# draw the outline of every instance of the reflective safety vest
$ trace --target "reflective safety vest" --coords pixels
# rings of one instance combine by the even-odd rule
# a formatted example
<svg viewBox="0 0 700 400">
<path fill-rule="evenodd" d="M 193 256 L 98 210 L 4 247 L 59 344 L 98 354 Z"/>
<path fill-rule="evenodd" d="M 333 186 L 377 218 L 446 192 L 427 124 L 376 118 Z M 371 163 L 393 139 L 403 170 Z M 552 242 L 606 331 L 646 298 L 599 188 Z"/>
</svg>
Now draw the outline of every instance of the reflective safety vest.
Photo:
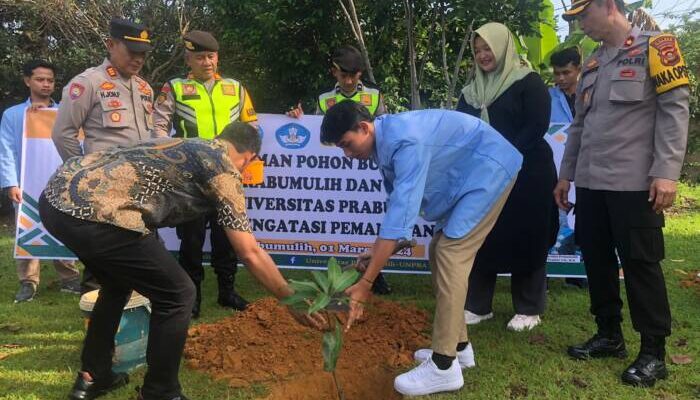
<svg viewBox="0 0 700 400">
<path fill-rule="evenodd" d="M 214 84 L 210 93 L 203 84 L 193 79 L 172 79 L 170 84 L 175 102 L 175 116 L 173 125 L 176 131 L 175 137 L 199 137 L 205 139 L 212 139 L 222 131 L 229 123 L 239 120 L 244 102 L 245 91 L 237 80 L 229 79 L 217 79 Z"/>
<path fill-rule="evenodd" d="M 362 84 L 358 84 L 358 89 L 352 97 L 345 96 L 338 85 L 332 90 L 322 94 L 319 97 L 319 108 L 324 115 L 333 105 L 345 100 L 352 100 L 365 106 L 373 117 L 374 116 L 379 105 L 380 99 L 380 93 L 378 89 L 372 88 Z"/>
</svg>

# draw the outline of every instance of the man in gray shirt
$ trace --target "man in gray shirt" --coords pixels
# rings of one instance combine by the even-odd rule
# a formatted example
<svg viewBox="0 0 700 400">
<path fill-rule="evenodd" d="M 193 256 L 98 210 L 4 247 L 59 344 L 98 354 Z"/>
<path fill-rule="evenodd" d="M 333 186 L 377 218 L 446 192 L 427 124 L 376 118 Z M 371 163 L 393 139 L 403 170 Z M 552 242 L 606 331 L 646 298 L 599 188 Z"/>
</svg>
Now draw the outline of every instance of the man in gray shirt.
<svg viewBox="0 0 700 400">
<path fill-rule="evenodd" d="M 664 256 L 663 226 L 664 222 L 663 210 L 673 205 L 685 151 L 688 128 L 688 72 L 674 36 L 657 32 L 648 32 L 632 26 L 625 16 L 623 0 L 575 0 L 563 17 L 568 20 L 578 19 L 584 32 L 602 45 L 585 63 L 576 95 L 576 116 L 570 128 L 558 184 L 554 192 L 559 207 L 568 210 L 572 205 L 566 200 L 571 180 L 576 182 L 576 237 L 581 248 L 589 282 L 591 306 L 599 331 L 585 343 L 569 347 L 568 354 L 577 359 L 604 357 L 626 357 L 626 351 L 621 329 L 621 307 L 618 258 L 621 262 L 633 326 L 641 335 L 641 347 L 638 357 L 622 374 L 622 383 L 638 386 L 651 386 L 668 375 L 665 365 L 665 338 L 671 334 L 671 317 L 664 279 L 660 264 Z"/>
<path fill-rule="evenodd" d="M 64 161 L 72 157 L 108 149 L 118 146 L 130 146 L 151 138 L 153 126 L 153 91 L 149 84 L 137 75 L 143 66 L 147 52 L 152 49 L 149 31 L 143 26 L 127 20 L 115 18 L 110 21 L 110 37 L 105 41 L 110 56 L 100 65 L 86 70 L 72 79 L 64 89 L 56 120 L 52 132 L 52 138 L 59 154 Z M 87 268 L 83 275 L 82 292 L 100 288 Z M 84 136 L 82 149 L 79 140 L 81 128 Z"/>
</svg>

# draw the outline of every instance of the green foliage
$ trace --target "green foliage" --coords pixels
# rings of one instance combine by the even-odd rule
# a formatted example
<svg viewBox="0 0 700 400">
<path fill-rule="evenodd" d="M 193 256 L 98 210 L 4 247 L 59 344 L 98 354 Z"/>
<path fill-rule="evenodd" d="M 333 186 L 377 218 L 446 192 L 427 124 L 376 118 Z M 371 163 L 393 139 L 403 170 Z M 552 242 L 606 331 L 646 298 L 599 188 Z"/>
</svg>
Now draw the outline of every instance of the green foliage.
<svg viewBox="0 0 700 400">
<path fill-rule="evenodd" d="M 360 273 L 353 268 L 343 271 L 335 258 L 330 258 L 327 264 L 327 269 L 325 273 L 321 271 L 312 271 L 313 280 L 290 280 L 290 286 L 296 293 L 282 300 L 282 303 L 310 314 L 317 312 L 325 311 L 326 317 L 330 319 L 329 323 L 333 330 L 324 334 L 323 339 L 322 350 L 324 361 L 324 371 L 333 372 L 335 368 L 342 344 L 342 325 L 332 311 L 343 305 L 347 305 L 349 300 L 343 292 L 358 280 Z"/>
<path fill-rule="evenodd" d="M 332 372 L 335 370 L 340 351 L 341 350 L 343 341 L 342 336 L 342 328 L 340 324 L 336 324 L 334 331 L 326 332 L 323 336 L 322 350 L 324 361 L 324 370 L 328 372 Z"/>
<path fill-rule="evenodd" d="M 534 69 L 541 72 L 549 70 L 549 58 L 552 52 L 557 46 L 559 42 L 556 32 L 556 25 L 554 17 L 554 9 L 551 0 L 543 0 L 544 6 L 539 15 L 539 20 L 535 34 L 523 38 L 527 53 L 527 58 Z"/>
<path fill-rule="evenodd" d="M 47 58 L 60 67 L 56 98 L 63 84 L 85 69 L 98 64 L 105 55 L 102 37 L 106 35 L 109 15 L 122 15 L 140 20 L 153 29 L 155 50 L 149 55 L 142 74 L 157 90 L 165 80 L 185 74 L 180 37 L 182 28 L 209 30 L 217 36 L 221 45 L 219 68 L 223 75 L 239 79 L 248 89 L 258 112 L 281 113 L 301 100 L 307 113 L 314 112 L 318 94 L 329 89 L 335 82 L 329 71 L 329 57 L 333 50 L 341 45 L 357 43 L 337 1 L 295 0 L 239 1 L 217 0 L 107 0 L 96 2 L 73 0 L 59 2 L 0 0 L 0 21 L 4 28 L 0 33 L 0 92 L 3 96 L 0 104 L 3 108 L 26 98 L 26 89 L 21 81 L 20 65 L 32 58 Z M 471 21 L 477 27 L 489 21 L 505 22 L 517 35 L 531 35 L 536 29 L 541 0 L 496 0 L 448 1 L 410 0 L 415 17 L 412 27 L 415 35 L 422 104 L 427 107 L 441 107 L 449 96 L 445 70 L 451 75 L 463 38 Z M 385 102 L 390 111 L 402 111 L 408 107 L 410 90 L 404 1 L 354 0 L 377 83 L 385 95 Z M 468 48 L 462 61 L 456 91 L 465 84 L 466 72 L 472 64 Z M 444 32 L 446 68 L 443 64 L 443 49 L 440 38 Z"/>
</svg>

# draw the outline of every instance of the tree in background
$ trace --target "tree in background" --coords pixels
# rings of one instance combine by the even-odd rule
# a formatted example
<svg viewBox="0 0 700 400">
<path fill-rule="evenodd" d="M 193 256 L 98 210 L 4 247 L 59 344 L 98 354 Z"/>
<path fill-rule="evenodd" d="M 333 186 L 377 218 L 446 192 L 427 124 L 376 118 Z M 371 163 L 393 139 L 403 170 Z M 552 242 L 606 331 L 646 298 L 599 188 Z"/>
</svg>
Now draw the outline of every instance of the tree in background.
<svg viewBox="0 0 700 400">
<path fill-rule="evenodd" d="M 109 20 L 115 16 L 130 18 L 143 23 L 154 30 L 154 51 L 146 60 L 143 77 L 150 82 L 160 83 L 170 75 L 183 71 L 181 35 L 187 29 L 203 28 L 208 18 L 208 10 L 204 1 L 192 0 L 25 0 L 0 0 L 0 23 L 4 28 L 0 33 L 0 54 L 4 55 L 0 68 L 0 89 L 3 95 L 0 106 L 4 108 L 23 99 L 26 95 L 24 85 L 20 82 L 21 66 L 30 59 L 43 58 L 57 65 L 59 70 L 58 83 L 65 84 L 68 80 L 88 67 L 99 64 L 106 55 L 104 40 L 108 34 Z"/>
</svg>

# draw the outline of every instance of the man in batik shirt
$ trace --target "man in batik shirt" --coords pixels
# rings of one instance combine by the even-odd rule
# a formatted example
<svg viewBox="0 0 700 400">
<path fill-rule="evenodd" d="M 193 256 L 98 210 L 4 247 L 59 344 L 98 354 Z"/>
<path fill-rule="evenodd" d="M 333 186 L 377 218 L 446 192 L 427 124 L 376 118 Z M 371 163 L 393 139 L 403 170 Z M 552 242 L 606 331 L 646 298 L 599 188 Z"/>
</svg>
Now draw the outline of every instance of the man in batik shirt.
<svg viewBox="0 0 700 400">
<path fill-rule="evenodd" d="M 48 231 L 60 240 L 90 268 L 103 285 L 92 313 L 82 352 L 82 366 L 70 395 L 76 399 L 92 398 L 128 383 L 128 376 L 111 371 L 114 340 L 123 308 L 134 290 L 147 297 L 152 305 L 147 360 L 149 366 L 139 398 L 144 400 L 161 399 L 184 399 L 178 379 L 178 371 L 196 291 L 191 279 L 157 237 L 156 228 L 175 225 L 214 212 L 236 252 L 252 273 L 272 294 L 281 299 L 293 293 L 268 254 L 259 247 L 251 231 L 247 216 L 240 172 L 256 157 L 262 144 L 256 128 L 235 121 L 213 140 L 166 138 L 129 147 L 103 151 L 69 159 L 51 178 L 40 200 L 41 219 Z M 300 322 L 320 327 L 323 318 L 292 313 Z"/>
</svg>

